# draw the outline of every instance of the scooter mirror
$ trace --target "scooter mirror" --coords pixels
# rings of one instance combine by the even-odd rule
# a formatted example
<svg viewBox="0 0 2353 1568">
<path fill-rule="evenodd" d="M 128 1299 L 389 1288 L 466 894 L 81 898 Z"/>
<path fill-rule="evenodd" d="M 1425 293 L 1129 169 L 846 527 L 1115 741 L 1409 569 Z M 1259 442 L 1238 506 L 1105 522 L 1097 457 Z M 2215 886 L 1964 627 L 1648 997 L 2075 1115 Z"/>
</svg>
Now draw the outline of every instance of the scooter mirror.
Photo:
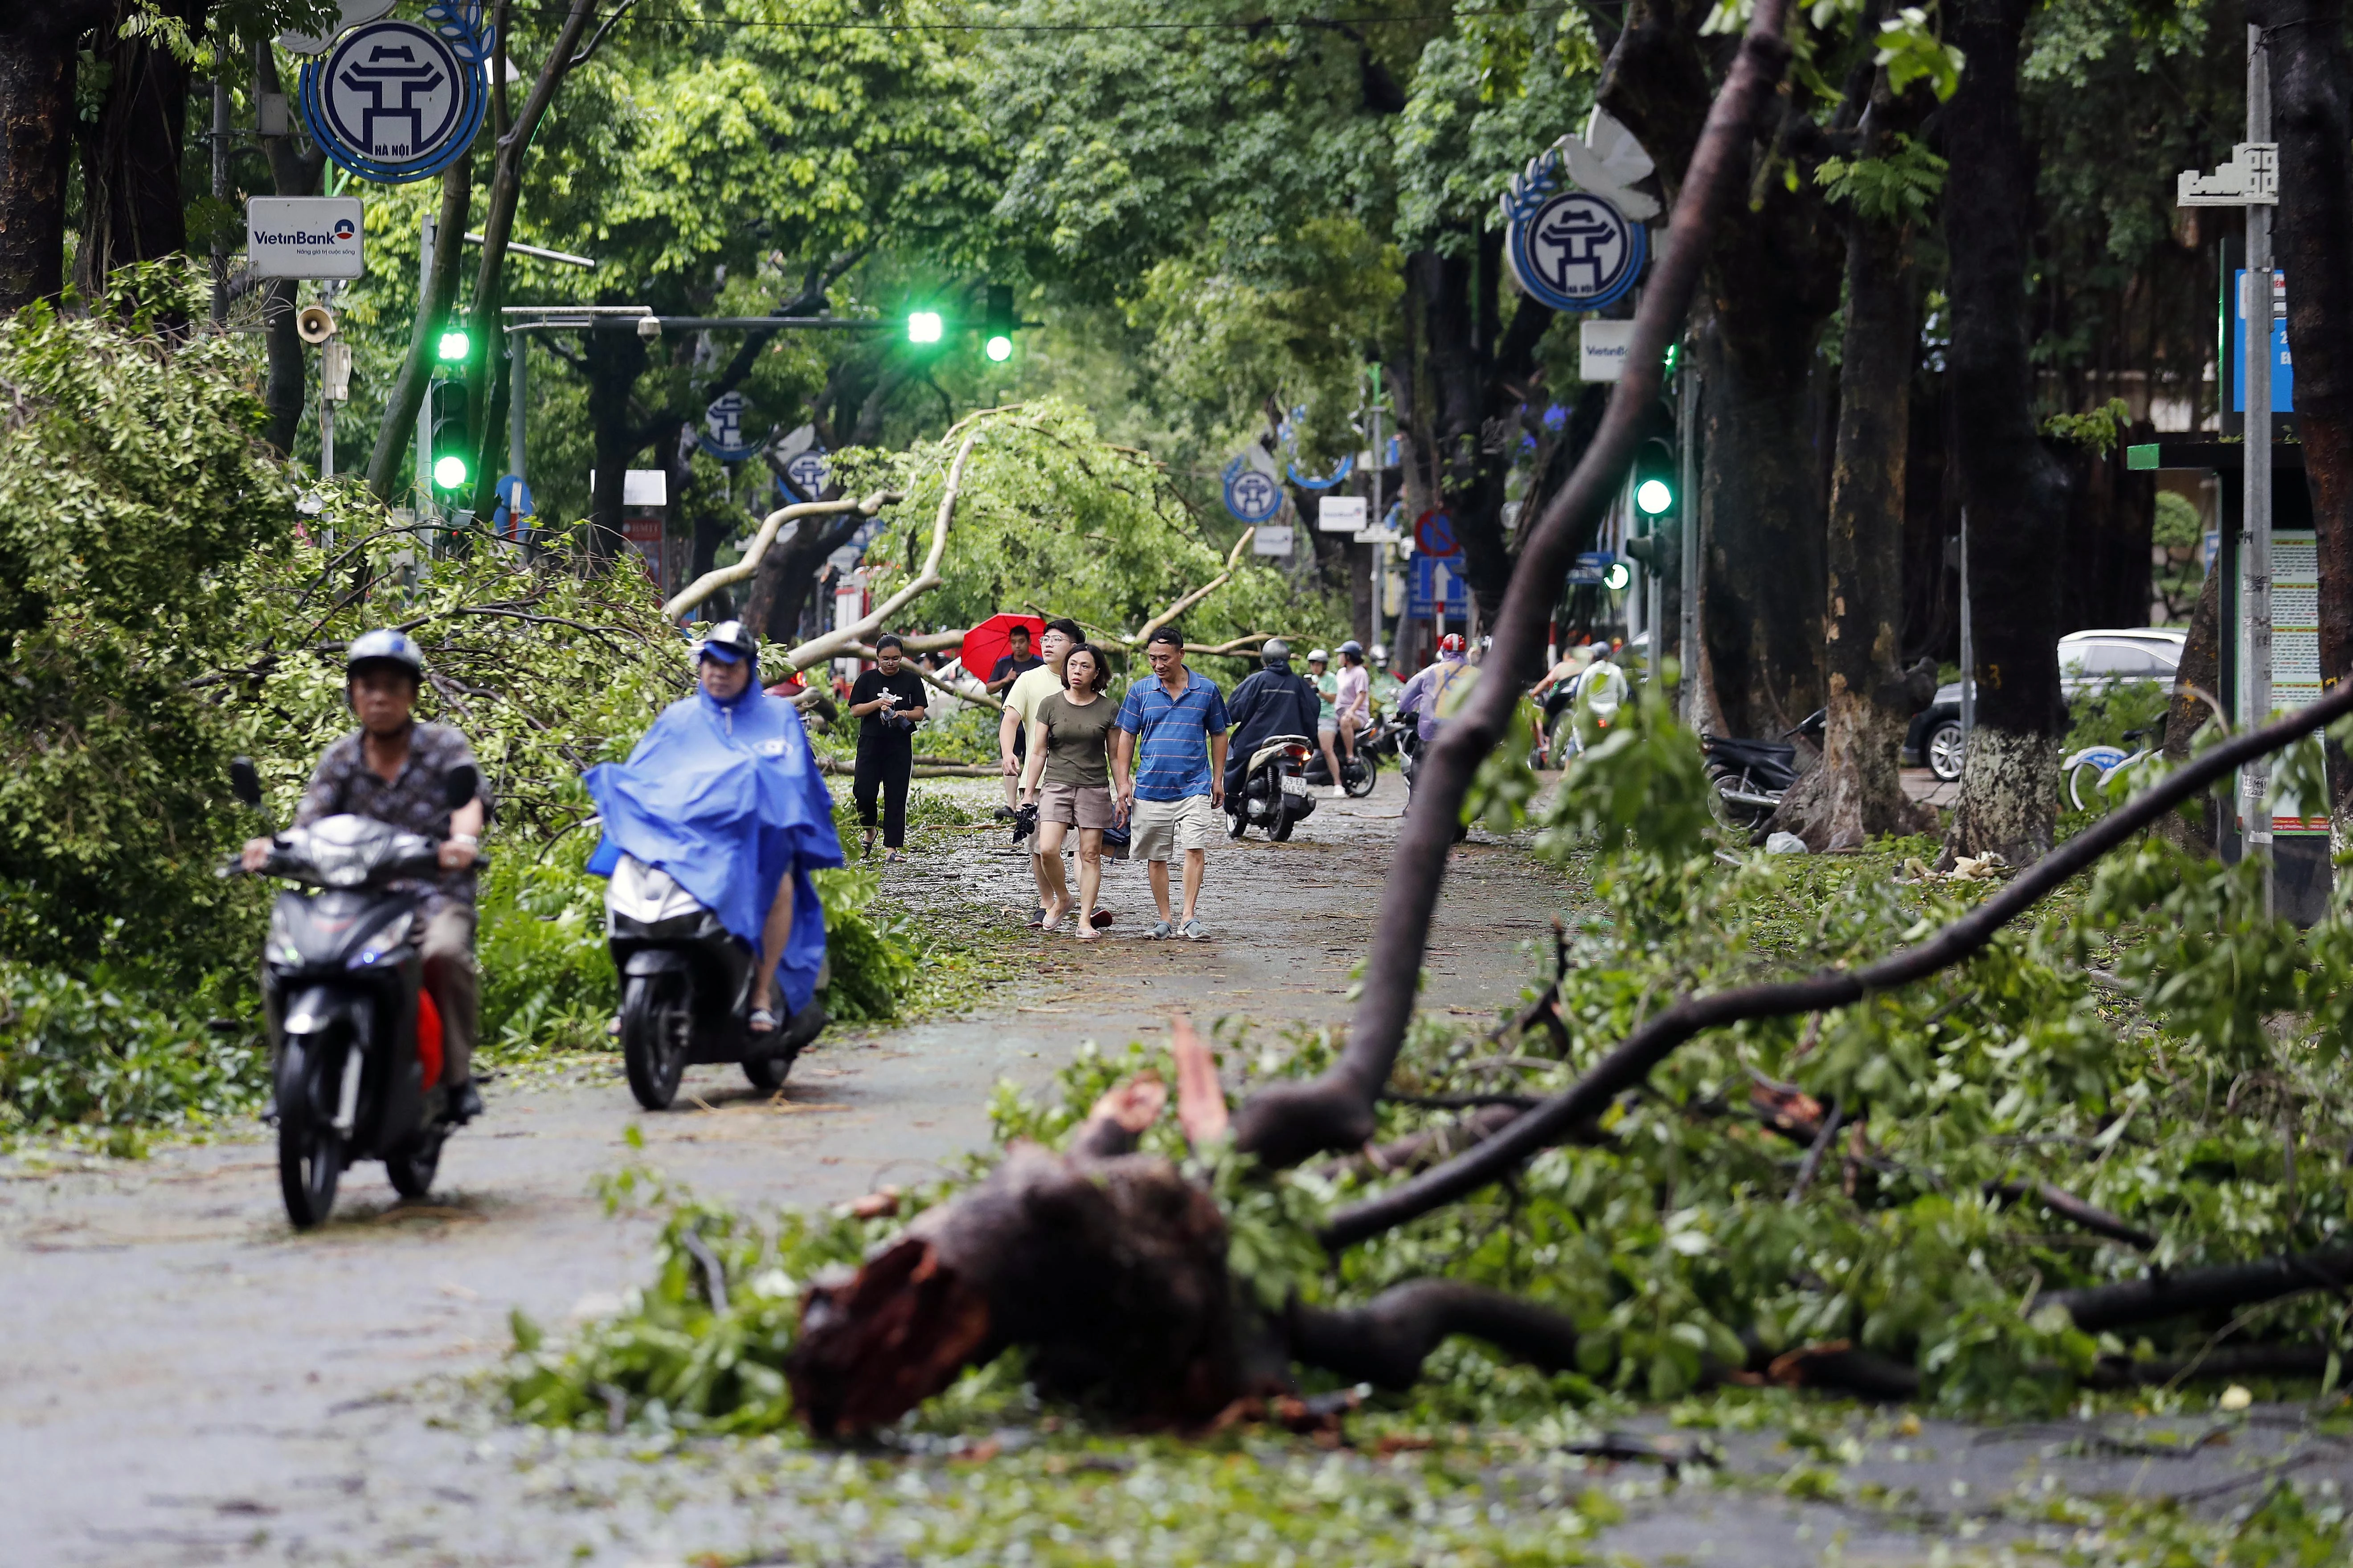
<svg viewBox="0 0 2353 1568">
<path fill-rule="evenodd" d="M 476 799 L 479 788 L 479 773 L 472 764 L 460 764 L 445 773 L 445 798 L 448 808 L 455 812 Z"/>
<path fill-rule="evenodd" d="M 248 808 L 259 809 L 263 798 L 261 784 L 256 767 L 249 758 L 241 755 L 232 758 L 229 772 L 232 793 L 238 801 Z"/>
</svg>

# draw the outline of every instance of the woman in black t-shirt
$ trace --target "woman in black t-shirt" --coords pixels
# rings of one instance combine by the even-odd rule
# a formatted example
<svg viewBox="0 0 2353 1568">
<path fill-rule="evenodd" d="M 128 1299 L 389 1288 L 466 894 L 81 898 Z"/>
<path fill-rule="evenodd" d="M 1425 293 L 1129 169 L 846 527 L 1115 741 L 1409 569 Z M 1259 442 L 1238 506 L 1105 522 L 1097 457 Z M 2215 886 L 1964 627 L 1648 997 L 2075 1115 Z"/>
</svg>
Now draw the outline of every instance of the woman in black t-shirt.
<svg viewBox="0 0 2353 1568">
<path fill-rule="evenodd" d="M 903 645 L 897 636 L 886 633 L 875 641 L 876 665 L 861 673 L 853 686 L 847 713 L 860 720 L 853 784 L 853 800 L 864 830 L 863 853 L 871 857 L 873 847 L 877 793 L 882 794 L 882 832 L 887 861 L 899 861 L 903 842 L 905 806 L 912 767 L 912 735 L 927 710 L 923 682 L 903 661 Z"/>
</svg>

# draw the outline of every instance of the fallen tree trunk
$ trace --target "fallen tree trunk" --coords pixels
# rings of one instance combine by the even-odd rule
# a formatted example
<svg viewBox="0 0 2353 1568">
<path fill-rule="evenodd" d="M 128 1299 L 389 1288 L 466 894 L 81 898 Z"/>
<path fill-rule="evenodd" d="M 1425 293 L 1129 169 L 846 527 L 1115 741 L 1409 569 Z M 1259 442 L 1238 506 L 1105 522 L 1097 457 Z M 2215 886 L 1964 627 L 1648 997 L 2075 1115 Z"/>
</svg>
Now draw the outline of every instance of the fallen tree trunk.
<svg viewBox="0 0 2353 1568">
<path fill-rule="evenodd" d="M 2094 1332 L 2192 1313 L 2232 1310 L 2315 1289 L 2343 1290 L 2353 1286 L 2353 1248 L 2341 1247 L 2242 1263 L 2151 1275 L 2140 1280 L 2046 1293 L 2037 1299 L 2037 1304 L 2064 1307 L 2081 1331 Z"/>
<path fill-rule="evenodd" d="M 956 763 L 917 763 L 911 765 L 910 777 L 915 779 L 938 778 L 1002 778 L 1001 768 Z M 820 772 L 836 776 L 854 776 L 855 765 L 830 758 L 821 758 Z"/>
</svg>

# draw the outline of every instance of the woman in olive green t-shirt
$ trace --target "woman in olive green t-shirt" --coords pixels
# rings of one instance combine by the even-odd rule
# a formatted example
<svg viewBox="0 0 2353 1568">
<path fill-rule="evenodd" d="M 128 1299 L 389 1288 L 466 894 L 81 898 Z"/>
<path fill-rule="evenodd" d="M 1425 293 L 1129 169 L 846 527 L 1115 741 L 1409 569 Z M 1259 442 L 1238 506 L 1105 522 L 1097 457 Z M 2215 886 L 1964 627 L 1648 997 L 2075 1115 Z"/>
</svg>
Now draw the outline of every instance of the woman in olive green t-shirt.
<svg viewBox="0 0 2353 1568">
<path fill-rule="evenodd" d="M 1079 940 L 1091 942 L 1098 937 L 1092 921 L 1101 878 L 1103 832 L 1118 821 L 1117 806 L 1109 786 L 1109 742 L 1118 708 L 1101 694 L 1109 679 L 1107 662 L 1098 648 L 1082 643 L 1070 652 L 1063 668 L 1063 690 L 1049 694 L 1037 706 L 1028 736 L 1028 759 L 1021 779 L 1022 801 L 1039 805 L 1038 847 L 1048 893 L 1041 929 L 1052 931 L 1073 909 L 1060 854 L 1068 832 L 1075 827 L 1079 837 Z"/>
</svg>

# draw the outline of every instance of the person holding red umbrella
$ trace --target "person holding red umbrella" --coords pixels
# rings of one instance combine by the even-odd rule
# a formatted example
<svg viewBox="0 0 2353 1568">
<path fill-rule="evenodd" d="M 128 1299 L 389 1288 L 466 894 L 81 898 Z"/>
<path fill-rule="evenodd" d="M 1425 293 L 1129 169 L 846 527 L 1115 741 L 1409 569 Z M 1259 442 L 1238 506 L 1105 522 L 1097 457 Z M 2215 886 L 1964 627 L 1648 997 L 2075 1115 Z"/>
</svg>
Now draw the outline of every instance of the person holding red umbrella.
<svg viewBox="0 0 2353 1568">
<path fill-rule="evenodd" d="M 1001 614 L 988 617 L 965 633 L 958 654 L 965 673 L 978 679 L 986 672 L 984 687 L 989 695 L 1003 700 L 1020 676 L 1045 664 L 1036 652 L 1044 636 L 1043 617 Z M 1017 805 L 1020 763 L 1026 758 L 1027 723 L 1018 726 L 1014 742 L 1014 761 L 1003 772 L 1008 812 Z"/>
</svg>

